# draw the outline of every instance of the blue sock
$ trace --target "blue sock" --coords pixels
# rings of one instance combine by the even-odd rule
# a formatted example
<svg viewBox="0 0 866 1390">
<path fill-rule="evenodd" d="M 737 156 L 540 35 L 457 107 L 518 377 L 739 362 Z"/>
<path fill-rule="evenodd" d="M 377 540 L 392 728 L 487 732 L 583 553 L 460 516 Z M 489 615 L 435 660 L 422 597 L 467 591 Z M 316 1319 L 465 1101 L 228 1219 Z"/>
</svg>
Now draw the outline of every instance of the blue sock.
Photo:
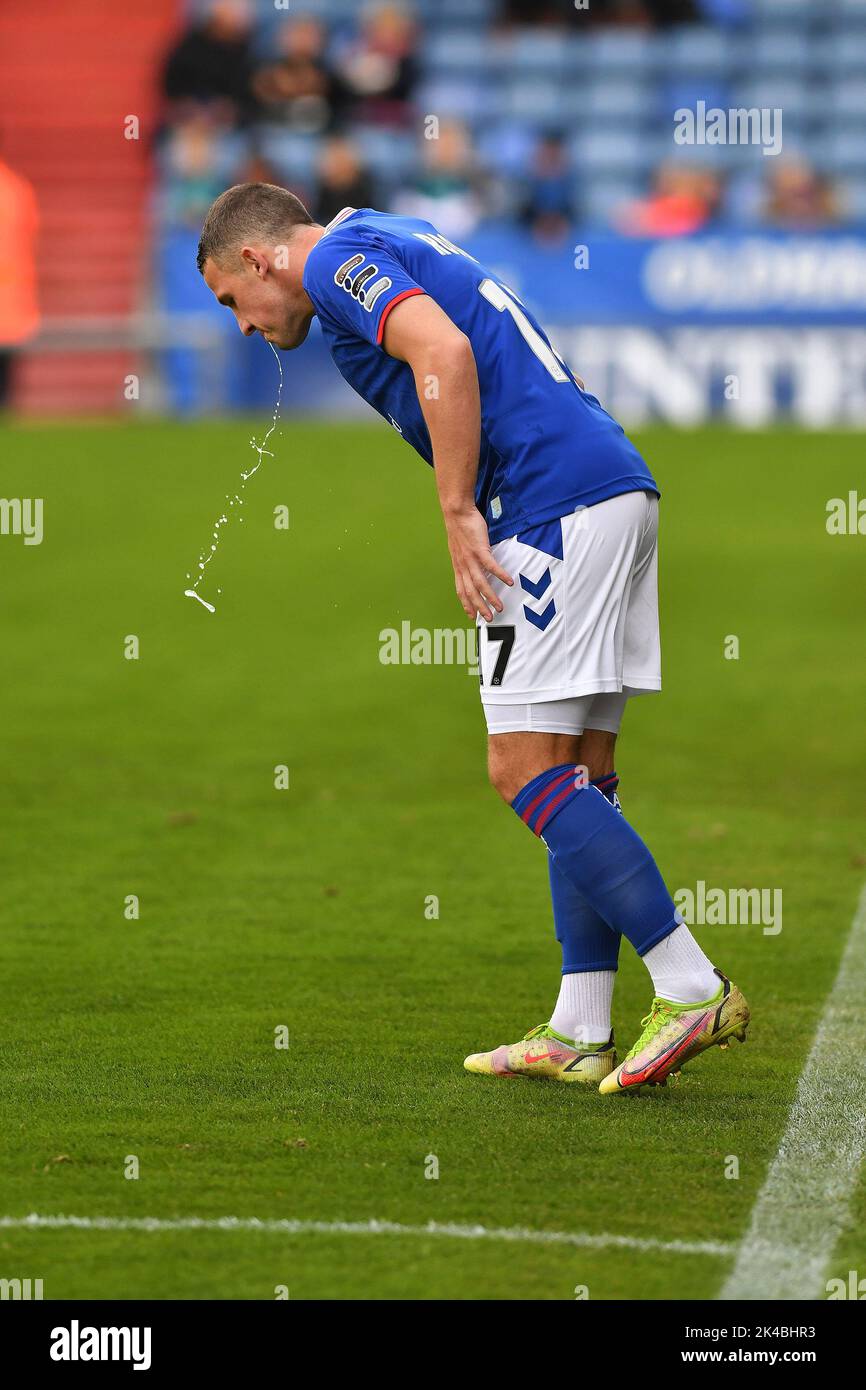
<svg viewBox="0 0 866 1390">
<path fill-rule="evenodd" d="M 674 930 L 679 923 L 675 907 L 648 848 L 598 788 L 584 782 L 574 764 L 550 768 L 527 784 L 513 801 L 513 809 L 548 846 L 556 867 L 608 925 L 626 936 L 641 956 Z"/>
<path fill-rule="evenodd" d="M 549 853 L 549 875 L 556 937 L 562 948 L 562 974 L 596 971 L 616 971 L 621 934 L 610 927 L 587 902 L 556 865 L 553 855 Z M 592 780 L 592 784 L 619 810 L 617 791 L 619 780 L 615 772 Z"/>
<path fill-rule="evenodd" d="M 617 772 L 613 771 L 611 773 L 592 779 L 590 784 L 597 787 L 614 808 L 621 814 L 621 806 L 618 795 L 619 778 Z"/>
</svg>

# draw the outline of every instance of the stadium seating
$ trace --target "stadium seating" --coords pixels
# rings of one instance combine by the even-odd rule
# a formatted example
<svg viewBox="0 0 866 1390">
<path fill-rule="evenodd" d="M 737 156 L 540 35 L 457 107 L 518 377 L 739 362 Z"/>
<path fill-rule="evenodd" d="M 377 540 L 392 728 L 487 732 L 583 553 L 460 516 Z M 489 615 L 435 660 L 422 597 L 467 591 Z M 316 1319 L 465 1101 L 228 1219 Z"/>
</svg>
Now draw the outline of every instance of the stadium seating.
<svg viewBox="0 0 866 1390">
<path fill-rule="evenodd" d="M 683 108 L 782 108 L 783 154 L 809 162 L 832 183 L 834 205 L 849 227 L 866 220 L 866 0 L 697 0 L 700 21 L 659 29 L 605 25 L 577 11 L 567 29 L 504 23 L 504 0 L 403 0 L 418 25 L 415 129 L 398 130 L 351 121 L 348 132 L 373 175 L 385 207 L 414 181 L 426 154 L 417 137 L 421 119 L 431 115 L 464 123 L 476 166 L 492 190 L 485 234 L 506 244 L 513 219 L 526 216 L 539 137 L 557 133 L 564 143 L 567 165 L 558 196 L 568 196 L 577 218 L 575 237 L 604 238 L 629 224 L 630 209 L 646 196 L 661 165 L 678 164 L 711 170 L 717 176 L 721 199 L 712 212 L 713 232 L 761 228 L 776 160 L 765 156 L 757 144 L 679 145 L 673 140 L 675 112 Z M 304 14 L 316 15 L 328 28 L 330 57 L 338 58 L 368 7 L 357 0 L 291 0 L 290 10 L 275 10 L 271 0 L 257 0 L 256 54 L 262 61 L 275 57 L 280 27 Z M 270 121 L 249 137 L 260 155 L 286 183 L 308 194 L 314 190 L 319 151 L 326 134 L 299 134 Z M 169 377 L 177 382 L 175 408 L 200 409 L 199 362 L 176 352 Z M 230 359 L 249 379 L 231 379 L 227 396 L 251 404 L 263 363 L 230 342 Z M 166 300 L 180 313 L 200 310 L 197 285 L 189 303 L 169 272 L 164 278 Z M 168 235 L 163 254 L 178 257 L 178 243 Z M 231 160 L 231 137 L 226 137 L 220 165 Z M 199 13 L 208 0 L 191 0 L 186 13 Z"/>
<path fill-rule="evenodd" d="M 645 188 L 659 159 L 688 157 L 695 163 L 713 162 L 720 173 L 749 164 L 756 151 L 719 147 L 674 148 L 672 138 L 673 111 L 702 99 L 709 106 L 782 107 L 785 148 L 808 156 L 822 172 L 849 180 L 846 202 L 850 215 L 866 203 L 866 195 L 856 185 L 865 164 L 857 149 L 866 145 L 866 0 L 701 0 L 702 21 L 655 32 L 638 27 L 581 26 L 579 13 L 569 33 L 555 28 L 503 26 L 500 0 L 415 0 L 407 5 L 418 22 L 420 70 L 415 102 L 420 113 L 456 118 L 468 125 L 479 160 L 495 174 L 513 178 L 527 175 L 538 133 L 559 129 L 567 140 L 585 214 L 595 218 L 618 201 L 623 191 Z M 274 34 L 288 19 L 313 13 L 329 25 L 336 44 L 356 25 L 360 8 L 354 0 L 292 0 L 291 11 L 275 10 L 270 0 L 257 0 L 257 53 L 273 55 Z M 300 137 L 268 127 L 259 148 L 277 170 L 308 185 L 314 174 L 319 136 Z M 363 131 L 356 132 L 363 155 L 384 187 L 392 188 L 413 169 L 412 144 Z M 740 205 L 733 197 L 719 214 L 736 222 Z M 206 9 L 206 0 L 190 0 L 188 15 Z"/>
</svg>

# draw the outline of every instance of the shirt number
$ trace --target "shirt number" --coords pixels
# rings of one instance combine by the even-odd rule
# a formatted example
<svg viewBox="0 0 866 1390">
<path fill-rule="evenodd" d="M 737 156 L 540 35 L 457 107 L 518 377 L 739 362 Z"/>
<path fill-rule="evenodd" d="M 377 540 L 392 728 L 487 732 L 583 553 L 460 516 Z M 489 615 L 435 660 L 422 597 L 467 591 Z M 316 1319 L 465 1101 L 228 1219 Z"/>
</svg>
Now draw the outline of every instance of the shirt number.
<svg viewBox="0 0 866 1390">
<path fill-rule="evenodd" d="M 555 381 L 565 382 L 571 379 L 558 356 L 551 347 L 535 329 L 515 299 L 500 285 L 488 277 L 480 283 L 478 288 L 483 297 L 499 312 L 508 311 L 522 336 L 532 351 Z"/>
</svg>

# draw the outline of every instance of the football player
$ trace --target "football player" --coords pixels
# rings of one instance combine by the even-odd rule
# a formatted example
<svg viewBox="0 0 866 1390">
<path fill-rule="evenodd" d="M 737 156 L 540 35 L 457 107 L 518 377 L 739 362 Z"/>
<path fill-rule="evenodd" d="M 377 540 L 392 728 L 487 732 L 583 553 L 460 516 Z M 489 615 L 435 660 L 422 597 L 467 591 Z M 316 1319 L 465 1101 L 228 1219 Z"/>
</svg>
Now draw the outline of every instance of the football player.
<svg viewBox="0 0 866 1390">
<path fill-rule="evenodd" d="M 550 1018 L 517 1042 L 467 1057 L 466 1070 L 497 1076 L 522 1075 L 595 1085 L 607 1095 L 658 1083 L 709 1046 L 744 1037 L 750 1011 L 739 989 L 708 958 L 679 915 L 649 849 L 621 814 L 614 751 L 627 699 L 661 689 L 657 580 L 658 487 L 637 449 L 556 351 L 532 313 L 502 279 L 422 220 L 347 207 L 326 226 L 317 225 L 295 195 L 275 185 L 251 182 L 228 189 L 210 207 L 199 242 L 198 265 L 215 297 L 234 313 L 241 331 L 288 351 L 302 344 L 315 316 L 342 377 L 433 467 L 459 600 L 479 629 L 481 696 L 487 723 L 490 781 L 545 846 L 556 933 L 562 949 L 562 983 Z M 609 1011 L 622 936 L 640 954 L 652 980 L 653 1000 L 639 1036 L 621 1064 L 614 1051 Z"/>
</svg>

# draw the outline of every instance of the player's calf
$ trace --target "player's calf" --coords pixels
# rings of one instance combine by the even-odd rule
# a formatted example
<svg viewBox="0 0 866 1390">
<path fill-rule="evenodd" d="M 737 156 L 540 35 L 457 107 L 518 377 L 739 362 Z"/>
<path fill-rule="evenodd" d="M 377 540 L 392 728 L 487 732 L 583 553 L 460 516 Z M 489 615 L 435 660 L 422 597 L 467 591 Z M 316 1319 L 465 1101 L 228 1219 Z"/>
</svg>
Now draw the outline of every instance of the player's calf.
<svg viewBox="0 0 866 1390">
<path fill-rule="evenodd" d="M 676 1004 L 700 1003 L 717 989 L 713 966 L 682 921 L 649 850 L 605 794 L 605 788 L 587 783 L 583 768 L 569 763 L 552 767 L 528 781 L 511 803 L 522 820 L 547 846 L 555 866 L 604 923 L 628 938 L 649 969 L 658 996 Z"/>
</svg>

